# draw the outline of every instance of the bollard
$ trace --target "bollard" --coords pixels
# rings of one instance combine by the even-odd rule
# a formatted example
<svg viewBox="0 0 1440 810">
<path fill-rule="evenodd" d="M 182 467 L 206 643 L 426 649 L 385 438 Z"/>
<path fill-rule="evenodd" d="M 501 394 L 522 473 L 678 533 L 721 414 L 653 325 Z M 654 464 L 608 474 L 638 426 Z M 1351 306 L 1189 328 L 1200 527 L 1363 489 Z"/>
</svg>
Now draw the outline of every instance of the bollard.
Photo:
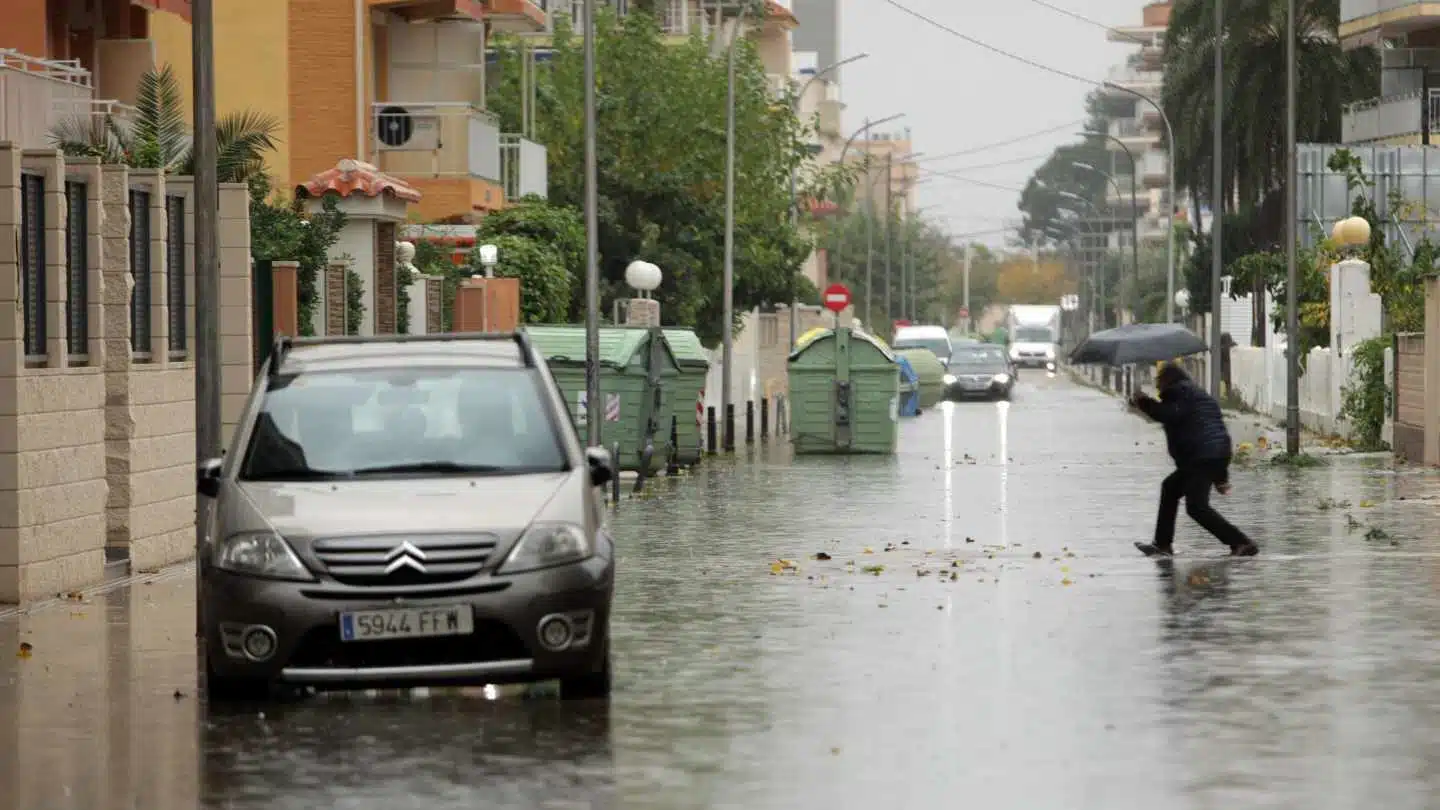
<svg viewBox="0 0 1440 810">
<path fill-rule="evenodd" d="M 667 453 L 666 476 L 672 476 L 678 475 L 680 467 L 678 453 L 678 418 L 672 415 L 671 429 Z"/>
<path fill-rule="evenodd" d="M 760 438 L 765 441 L 769 436 L 769 399 L 763 396 L 760 402 Z"/>
<path fill-rule="evenodd" d="M 612 485 L 612 496 L 614 505 L 618 507 L 621 495 L 621 481 L 619 473 L 620 445 L 618 441 L 612 445 L 612 456 L 611 454 L 613 468 Z"/>
<path fill-rule="evenodd" d="M 711 406 L 707 408 L 707 451 L 711 456 L 716 453 L 718 448 L 716 411 L 715 407 Z"/>
<path fill-rule="evenodd" d="M 736 423 L 735 414 L 735 407 L 733 403 L 725 405 L 725 412 L 723 416 L 724 421 L 722 426 L 723 446 L 724 452 L 733 452 L 735 448 L 735 427 Z"/>
<path fill-rule="evenodd" d="M 777 397 L 776 410 L 776 425 L 777 435 L 788 435 L 789 429 L 786 410 L 787 408 L 787 399 L 785 395 L 780 395 Z"/>
<path fill-rule="evenodd" d="M 746 400 L 745 428 L 745 443 L 748 445 L 754 443 L 755 433 L 755 402 L 752 400 Z"/>
</svg>

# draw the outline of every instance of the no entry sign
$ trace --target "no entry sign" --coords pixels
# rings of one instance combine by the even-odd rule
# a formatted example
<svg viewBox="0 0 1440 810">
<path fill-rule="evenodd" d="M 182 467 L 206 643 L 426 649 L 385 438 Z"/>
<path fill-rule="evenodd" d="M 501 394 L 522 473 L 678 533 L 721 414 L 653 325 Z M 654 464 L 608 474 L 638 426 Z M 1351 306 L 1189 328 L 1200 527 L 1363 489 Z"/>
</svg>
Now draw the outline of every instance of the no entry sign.
<svg viewBox="0 0 1440 810">
<path fill-rule="evenodd" d="M 845 285 L 837 283 L 827 287 L 822 295 L 824 307 L 837 314 L 841 312 L 851 304 L 851 293 Z"/>
</svg>

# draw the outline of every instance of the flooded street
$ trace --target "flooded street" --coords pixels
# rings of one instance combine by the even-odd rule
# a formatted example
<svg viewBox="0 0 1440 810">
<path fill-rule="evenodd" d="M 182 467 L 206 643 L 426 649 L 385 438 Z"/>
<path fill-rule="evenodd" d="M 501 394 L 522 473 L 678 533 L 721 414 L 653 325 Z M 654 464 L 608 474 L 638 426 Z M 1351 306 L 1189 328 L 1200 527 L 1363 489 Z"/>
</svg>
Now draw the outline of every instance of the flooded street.
<svg viewBox="0 0 1440 810">
<path fill-rule="evenodd" d="M 613 521 L 620 548 L 613 640 L 618 685 L 609 705 L 473 690 L 392 696 L 340 695 L 208 714 L 195 695 L 193 576 L 184 568 L 0 620 L 0 807 L 9 810 L 416 808 L 922 808 L 974 803 L 989 808 L 1432 808 L 1440 795 L 1440 536 L 1440 478 L 1362 458 L 1339 458 L 1311 470 L 1256 462 L 1233 471 L 1234 493 L 1216 505 L 1262 544 L 1260 558 L 1235 560 L 1183 516 L 1173 564 L 1143 559 L 1130 544 L 1150 537 L 1160 478 L 1170 469 L 1161 434 L 1102 393 L 1028 372 L 1009 406 L 975 402 L 937 408 L 905 423 L 895 458 L 792 458 L 784 444 L 742 449 L 735 460 L 708 459 L 691 477 L 657 483 L 652 497 L 623 502 Z"/>
</svg>

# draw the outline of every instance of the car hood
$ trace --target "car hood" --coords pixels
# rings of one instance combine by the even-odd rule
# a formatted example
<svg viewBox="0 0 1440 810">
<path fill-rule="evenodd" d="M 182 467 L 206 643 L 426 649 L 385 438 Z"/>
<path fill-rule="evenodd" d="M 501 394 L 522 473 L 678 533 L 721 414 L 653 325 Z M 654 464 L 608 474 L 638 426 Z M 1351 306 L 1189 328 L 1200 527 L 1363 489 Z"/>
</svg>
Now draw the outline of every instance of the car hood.
<svg viewBox="0 0 1440 810">
<path fill-rule="evenodd" d="M 529 525 L 573 473 L 566 472 L 510 476 L 409 478 L 329 482 L 242 482 L 238 487 L 260 514 L 281 535 L 316 536 L 400 532 L 471 532 L 481 528 L 522 528 Z"/>
</svg>

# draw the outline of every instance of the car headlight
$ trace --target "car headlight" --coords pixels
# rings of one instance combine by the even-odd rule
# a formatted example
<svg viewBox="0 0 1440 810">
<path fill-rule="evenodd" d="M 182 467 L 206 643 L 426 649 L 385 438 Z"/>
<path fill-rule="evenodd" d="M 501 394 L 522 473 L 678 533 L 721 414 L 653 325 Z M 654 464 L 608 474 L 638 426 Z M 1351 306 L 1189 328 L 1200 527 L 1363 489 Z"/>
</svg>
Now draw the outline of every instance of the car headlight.
<svg viewBox="0 0 1440 810">
<path fill-rule="evenodd" d="M 284 580 L 313 581 L 313 577 L 283 538 L 274 532 L 248 532 L 230 536 L 219 545 L 214 554 L 214 563 L 217 568 L 244 575 Z"/>
<path fill-rule="evenodd" d="M 1054 348 L 1048 345 L 1045 350 L 1045 355 L 1046 359 L 1053 359 L 1055 355 Z"/>
<path fill-rule="evenodd" d="M 1010 380 L 1010 376 L 1005 373 L 999 373 L 994 376 L 993 381 L 997 384 L 1003 385 L 1008 383 Z"/>
<path fill-rule="evenodd" d="M 942 382 L 946 385 L 953 385 L 957 380 L 957 376 L 950 374 L 945 374 L 942 378 Z"/>
<path fill-rule="evenodd" d="M 1020 354 L 1018 347 L 1012 346 L 1009 350 L 1009 356 L 1013 359 L 1019 358 Z"/>
<path fill-rule="evenodd" d="M 566 523 L 535 523 L 528 528 L 497 570 L 497 574 L 511 574 L 535 570 L 583 561 L 594 554 L 594 545 L 582 526 Z"/>
</svg>

